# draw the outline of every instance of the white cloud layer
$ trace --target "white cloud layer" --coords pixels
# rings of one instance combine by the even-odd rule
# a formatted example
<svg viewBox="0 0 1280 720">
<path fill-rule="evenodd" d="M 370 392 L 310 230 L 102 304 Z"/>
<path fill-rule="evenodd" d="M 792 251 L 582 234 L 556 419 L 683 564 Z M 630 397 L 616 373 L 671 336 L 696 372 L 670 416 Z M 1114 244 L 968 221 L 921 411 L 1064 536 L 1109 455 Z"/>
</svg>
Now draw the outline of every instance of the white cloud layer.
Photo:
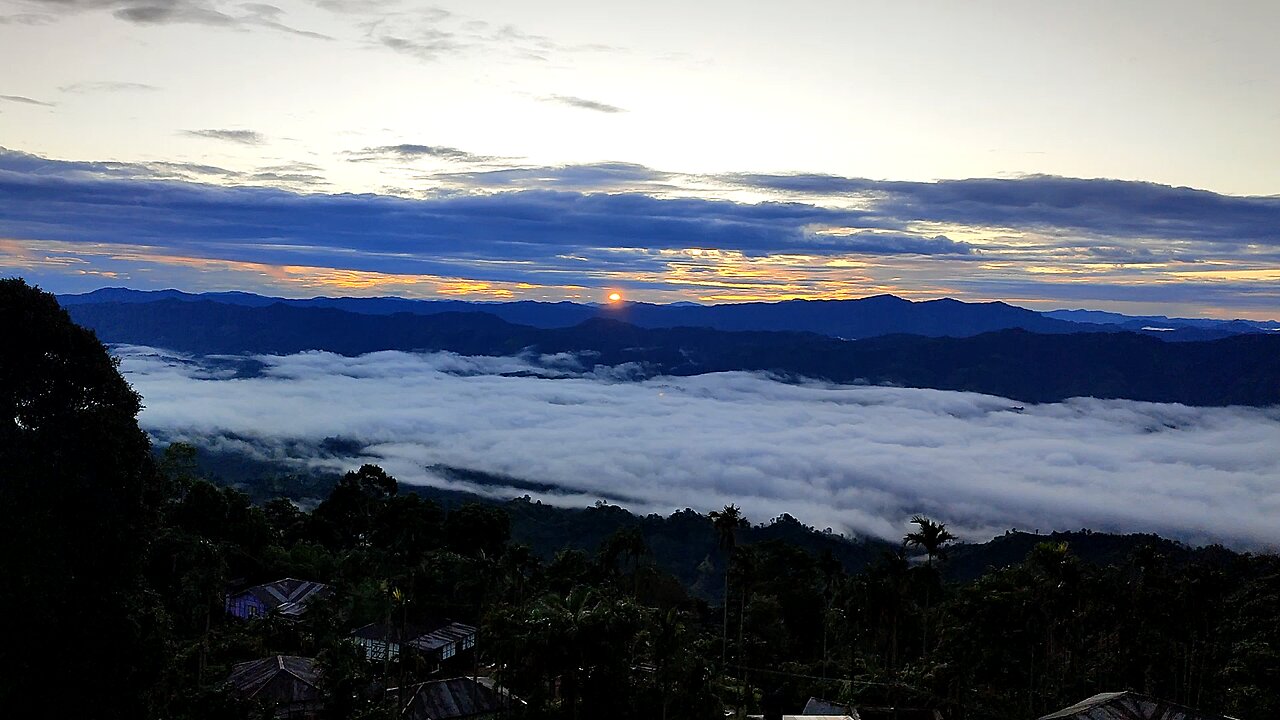
<svg viewBox="0 0 1280 720">
<path fill-rule="evenodd" d="M 405 483 L 476 490 L 428 470 L 439 465 L 489 472 L 562 488 L 542 499 L 577 506 L 604 497 L 639 512 L 662 512 L 688 507 L 704 511 L 735 502 L 756 522 L 787 512 L 817 527 L 896 540 L 910 515 L 919 511 L 943 520 L 969 539 L 985 539 L 1006 529 L 1145 531 L 1194 542 L 1219 541 L 1247 549 L 1280 544 L 1280 409 L 1217 408 L 1085 399 L 1018 409 L 1007 399 L 968 393 L 914 389 L 782 383 L 758 374 L 730 373 L 626 382 L 627 370 L 582 376 L 570 358 L 487 358 L 384 352 L 351 358 L 315 352 L 282 357 L 255 356 L 256 374 L 235 371 L 246 359 L 194 359 L 144 348 L 121 347 L 122 369 L 146 402 L 140 423 L 154 436 L 285 459 L 288 447 L 313 447 L 334 436 L 363 444 L 360 457 L 316 457 L 298 462 L 344 470 L 366 461 L 378 462 Z"/>
</svg>

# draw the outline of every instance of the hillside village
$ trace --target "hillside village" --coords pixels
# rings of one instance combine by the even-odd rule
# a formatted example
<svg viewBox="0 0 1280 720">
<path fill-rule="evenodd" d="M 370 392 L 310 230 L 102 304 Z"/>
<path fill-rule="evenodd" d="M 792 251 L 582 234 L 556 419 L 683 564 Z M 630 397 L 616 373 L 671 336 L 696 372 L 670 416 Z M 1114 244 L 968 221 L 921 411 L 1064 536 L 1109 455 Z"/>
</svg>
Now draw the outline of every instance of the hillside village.
<svg viewBox="0 0 1280 720">
<path fill-rule="evenodd" d="M 381 690 L 405 720 L 482 720 L 526 717 L 527 704 L 500 686 L 493 677 L 500 668 L 486 667 L 482 676 L 475 627 L 443 619 L 424 624 L 371 623 L 353 630 L 350 637 L 370 663 L 411 664 L 413 678 L 430 677 L 405 683 L 404 667 L 397 667 L 397 683 Z M 314 658 L 277 655 L 235 664 L 226 682 L 227 692 L 265 714 L 283 720 L 327 718 L 322 669 Z M 1110 720 L 1114 718 L 1150 720 L 1233 720 L 1225 716 L 1212 715 L 1130 691 L 1100 693 L 1038 720 Z M 227 614 L 245 620 L 273 616 L 297 622 L 305 612 L 308 601 L 332 593 L 328 585 L 288 578 L 227 594 Z M 794 713 L 773 712 L 745 717 L 749 720 L 944 720 L 940 709 L 861 706 L 810 697 L 801 711 Z M 634 673 L 652 673 L 652 666 L 637 666 Z"/>
</svg>

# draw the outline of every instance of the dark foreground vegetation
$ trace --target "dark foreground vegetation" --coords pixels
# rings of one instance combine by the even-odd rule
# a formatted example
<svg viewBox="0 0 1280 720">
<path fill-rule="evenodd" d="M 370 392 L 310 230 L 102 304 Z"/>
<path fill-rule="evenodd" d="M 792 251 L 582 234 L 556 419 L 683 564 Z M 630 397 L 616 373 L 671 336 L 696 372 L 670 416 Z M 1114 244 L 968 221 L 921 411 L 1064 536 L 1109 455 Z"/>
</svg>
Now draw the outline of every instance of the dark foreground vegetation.
<svg viewBox="0 0 1280 720">
<path fill-rule="evenodd" d="M 173 444 L 156 459 L 135 420 L 140 403 L 93 334 L 72 324 L 53 298 L 16 281 L 0 281 L 0 320 L 13 341 L 0 348 L 0 693 L 0 716 L 90 718 L 262 718 L 261 711 L 234 700 L 223 686 L 232 663 L 278 653 L 319 657 L 327 712 L 337 718 L 395 718 L 398 710 L 379 688 L 414 678 L 410 663 L 366 663 L 347 640 L 350 630 L 368 622 L 406 623 L 416 616 L 443 615 L 481 627 L 476 672 L 490 673 L 528 703 L 522 713 L 529 718 L 718 718 L 726 710 L 796 712 L 810 694 L 869 705 L 934 707 L 950 718 L 1033 718 L 1100 691 L 1129 688 L 1251 720 L 1280 716 L 1280 559 L 1213 549 L 1191 553 L 1154 541 L 1104 565 L 1083 560 L 1069 541 L 1032 543 L 1023 534 L 1000 546 L 1011 561 L 982 571 L 961 549 L 949 557 L 946 527 L 919 517 L 911 534 L 858 564 L 835 548 L 790 541 L 788 532 L 751 527 L 732 506 L 707 516 L 679 513 L 676 524 L 706 548 L 701 580 L 676 577 L 659 561 L 674 536 L 609 506 L 579 512 L 615 525 L 601 540 L 565 537 L 551 554 L 555 529 L 545 531 L 543 553 L 512 540 L 513 512 L 501 505 L 466 503 L 448 506 L 406 491 L 375 466 L 345 474 L 309 513 L 283 498 L 256 504 L 240 491 L 201 480 L 192 448 Z M 283 578 L 322 580 L 335 589 L 295 624 L 270 616 L 244 622 L 224 615 L 227 584 Z M 946 573 L 953 563 L 970 567 L 967 580 Z"/>
</svg>

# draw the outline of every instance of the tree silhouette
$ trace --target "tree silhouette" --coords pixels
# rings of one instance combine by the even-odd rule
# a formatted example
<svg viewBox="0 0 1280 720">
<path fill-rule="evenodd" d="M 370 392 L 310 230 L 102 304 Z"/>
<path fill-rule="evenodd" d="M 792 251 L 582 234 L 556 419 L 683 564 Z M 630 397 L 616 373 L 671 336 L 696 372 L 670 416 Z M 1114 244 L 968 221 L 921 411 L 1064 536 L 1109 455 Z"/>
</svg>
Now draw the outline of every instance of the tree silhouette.
<svg viewBox="0 0 1280 720">
<path fill-rule="evenodd" d="M 957 538 L 942 524 L 920 515 L 911 517 L 911 522 L 917 526 L 917 530 L 909 533 L 904 538 L 904 544 L 922 549 L 926 554 L 926 579 L 924 614 L 922 628 L 922 652 L 927 658 L 929 651 L 930 607 L 933 586 L 939 582 L 934 564 L 936 559 L 942 559 L 946 552 L 946 545 Z"/>
<path fill-rule="evenodd" d="M 918 530 L 908 533 L 903 540 L 907 545 L 916 547 L 924 551 L 927 557 L 927 564 L 932 567 L 935 559 L 942 559 L 946 552 L 945 545 L 957 539 L 946 527 L 945 523 L 937 523 L 924 516 L 916 515 L 911 518 L 911 523 L 917 525 Z"/>
<path fill-rule="evenodd" d="M 0 707 L 20 707 L 19 698 L 40 698 L 42 714 L 52 717 L 82 716 L 87 708 L 100 718 L 148 716 L 151 693 L 163 668 L 159 643 L 166 626 L 146 592 L 142 575 L 143 562 L 158 523 L 162 486 L 151 456 L 149 440 L 135 422 L 141 400 L 118 373 L 117 364 L 92 332 L 76 326 L 52 296 L 16 279 L 0 280 L 0 326 L 7 336 L 0 344 L 0 579 L 0 636 L 4 637 L 0 660 Z M 80 652 L 88 644 L 95 652 Z"/>
<path fill-rule="evenodd" d="M 729 567 L 737 547 L 737 530 L 748 522 L 735 504 L 725 505 L 722 511 L 713 511 L 709 515 L 716 533 L 719 547 L 724 555 L 724 588 L 723 603 L 721 663 L 723 668 L 727 658 L 728 607 L 729 601 Z"/>
<path fill-rule="evenodd" d="M 384 502 L 398 493 L 398 482 L 377 465 L 367 464 L 357 470 L 345 474 L 326 500 L 317 507 L 311 517 L 317 533 L 330 547 L 346 549 L 365 544 L 375 525 L 375 519 Z"/>
<path fill-rule="evenodd" d="M 638 526 L 633 525 L 619 528 L 602 543 L 600 558 L 606 572 L 616 572 L 616 565 L 619 560 L 623 560 L 630 566 L 632 577 L 632 596 L 638 595 L 639 575 L 639 565 L 641 558 L 650 553 L 642 531 Z"/>
</svg>

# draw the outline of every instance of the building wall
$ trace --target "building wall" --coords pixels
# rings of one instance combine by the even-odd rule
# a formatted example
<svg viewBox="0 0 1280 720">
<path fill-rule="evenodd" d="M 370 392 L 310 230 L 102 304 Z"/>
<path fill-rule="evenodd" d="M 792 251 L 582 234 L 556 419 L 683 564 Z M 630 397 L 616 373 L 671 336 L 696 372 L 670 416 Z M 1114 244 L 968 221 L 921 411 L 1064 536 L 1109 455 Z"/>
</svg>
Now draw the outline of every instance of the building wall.
<svg viewBox="0 0 1280 720">
<path fill-rule="evenodd" d="M 362 649 L 367 659 L 374 661 L 378 661 L 387 659 L 387 654 L 389 649 L 391 659 L 398 657 L 400 648 L 399 644 L 395 643 L 387 643 L 380 640 L 376 640 L 364 638 L 355 638 L 356 642 Z"/>
<path fill-rule="evenodd" d="M 237 595 L 228 595 L 226 599 L 226 611 L 233 616 L 246 619 L 267 614 L 267 607 L 252 595 L 247 593 Z"/>
</svg>

